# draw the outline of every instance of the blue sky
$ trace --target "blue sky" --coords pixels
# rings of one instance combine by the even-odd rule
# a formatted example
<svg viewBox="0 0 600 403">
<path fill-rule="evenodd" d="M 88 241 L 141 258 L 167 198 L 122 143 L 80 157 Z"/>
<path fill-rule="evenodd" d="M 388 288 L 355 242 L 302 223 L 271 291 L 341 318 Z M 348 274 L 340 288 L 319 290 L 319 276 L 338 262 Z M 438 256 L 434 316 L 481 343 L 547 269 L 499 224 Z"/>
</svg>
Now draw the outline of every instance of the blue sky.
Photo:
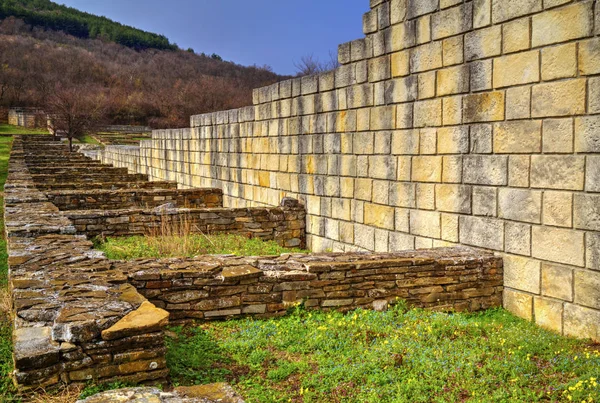
<svg viewBox="0 0 600 403">
<path fill-rule="evenodd" d="M 56 2 L 98 15 L 102 15 L 125 24 L 164 35 L 184 49 L 191 47 L 197 52 L 217 53 L 227 60 L 246 65 L 270 65 L 278 74 L 295 74 L 294 64 L 304 55 L 312 54 L 322 60 L 328 60 L 330 51 L 337 52 L 338 44 L 362 37 L 362 16 L 369 8 L 369 0 L 79 0 L 55 0 Z"/>
</svg>

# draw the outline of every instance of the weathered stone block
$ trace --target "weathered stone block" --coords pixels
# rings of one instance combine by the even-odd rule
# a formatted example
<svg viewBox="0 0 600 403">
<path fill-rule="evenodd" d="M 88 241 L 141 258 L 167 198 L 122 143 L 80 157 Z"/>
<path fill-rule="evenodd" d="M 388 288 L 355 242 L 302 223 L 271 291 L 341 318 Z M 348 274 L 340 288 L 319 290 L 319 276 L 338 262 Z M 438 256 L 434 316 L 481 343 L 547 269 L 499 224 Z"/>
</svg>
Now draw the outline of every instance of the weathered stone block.
<svg viewBox="0 0 600 403">
<path fill-rule="evenodd" d="M 531 186 L 537 188 L 541 188 L 565 190 L 583 190 L 585 173 L 584 168 L 584 156 L 564 156 L 542 155 L 533 155 L 531 158 Z"/>
<path fill-rule="evenodd" d="M 563 326 L 565 335 L 580 338 L 590 338 L 596 341 L 600 340 L 600 330 L 598 324 L 600 321 L 600 311 L 568 303 L 564 305 L 564 326 Z"/>
<path fill-rule="evenodd" d="M 535 51 L 525 52 L 501 57 L 494 59 L 493 74 L 493 84 L 495 88 L 505 87 L 536 82 L 540 81 L 539 59 L 539 51 Z"/>
<path fill-rule="evenodd" d="M 503 221 L 495 219 L 475 217 L 471 216 L 462 216 L 459 218 L 460 238 L 460 242 L 464 244 L 496 250 L 503 250 L 504 242 L 504 228 Z"/>
<path fill-rule="evenodd" d="M 509 289 L 504 289 L 503 294 L 503 305 L 505 309 L 516 315 L 520 317 L 528 320 L 532 320 L 533 310 L 533 298 L 531 295 Z"/>
<path fill-rule="evenodd" d="M 465 35 L 465 57 L 467 61 L 491 57 L 500 55 L 502 51 L 502 41 L 501 26 L 498 25 L 470 32 Z"/>
<path fill-rule="evenodd" d="M 588 80 L 588 112 L 592 114 L 600 114 L 600 77 L 593 77 Z"/>
<path fill-rule="evenodd" d="M 585 116 L 587 117 L 575 118 L 575 152 L 580 152 L 595 153 L 600 152 L 600 116 Z"/>
<path fill-rule="evenodd" d="M 413 210 L 410 215 L 411 233 L 416 235 L 433 238 L 441 238 L 441 217 L 439 212 L 435 212 L 420 210 Z"/>
<path fill-rule="evenodd" d="M 474 0 L 473 5 L 474 8 L 473 13 L 473 28 L 477 29 L 491 24 L 491 0 Z"/>
<path fill-rule="evenodd" d="M 592 155 L 594 156 L 587 156 L 586 171 L 586 191 L 591 192 L 600 192 L 600 156 Z"/>
<path fill-rule="evenodd" d="M 462 183 L 462 169 L 463 171 L 462 156 L 444 156 L 442 166 L 442 182 L 447 183 Z"/>
<path fill-rule="evenodd" d="M 502 26 L 503 44 L 503 49 L 504 53 L 511 53 L 529 49 L 530 39 L 530 18 L 522 18 L 507 23 Z"/>
<path fill-rule="evenodd" d="M 574 277 L 574 285 L 575 303 L 596 309 L 600 309 L 600 293 L 597 291 L 600 290 L 600 272 L 587 270 L 576 270 Z"/>
<path fill-rule="evenodd" d="M 442 59 L 442 41 L 421 45 L 411 50 L 410 60 L 411 72 L 421 72 L 441 68 L 443 64 Z"/>
<path fill-rule="evenodd" d="M 506 120 L 527 119 L 531 117 L 531 86 L 520 86 L 522 87 L 507 88 L 506 93 Z"/>
<path fill-rule="evenodd" d="M 573 222 L 572 217 L 573 198 L 571 193 L 567 192 L 563 192 L 545 191 L 544 194 L 543 219 L 543 224 L 565 227 L 571 227 Z"/>
<path fill-rule="evenodd" d="M 452 212 L 466 214 L 471 214 L 471 202 L 472 188 L 468 186 L 439 184 L 435 186 L 436 207 L 439 211 Z"/>
<path fill-rule="evenodd" d="M 536 47 L 556 43 L 565 42 L 574 39 L 590 36 L 593 28 L 592 13 L 592 2 L 581 2 L 558 9 L 543 12 L 532 17 L 532 46 Z"/>
<path fill-rule="evenodd" d="M 407 11 L 406 18 L 410 19 L 426 14 L 436 11 L 439 5 L 439 0 L 408 0 L 407 5 Z"/>
<path fill-rule="evenodd" d="M 586 83 L 584 79 L 575 79 L 570 80 L 534 85 L 532 92 L 532 114 L 533 118 L 540 117 L 566 116 L 576 115 L 585 113 L 586 103 Z"/>
<path fill-rule="evenodd" d="M 368 75 L 369 82 L 374 82 L 383 80 L 391 78 L 391 64 L 389 56 L 382 56 L 377 58 L 371 59 L 369 60 Z"/>
<path fill-rule="evenodd" d="M 505 156 L 469 155 L 464 157 L 463 162 L 463 176 L 465 183 L 472 184 L 505 186 L 508 181 L 508 174 L 507 169 L 508 161 L 508 157 Z"/>
<path fill-rule="evenodd" d="M 418 182 L 441 182 L 442 164 L 442 156 L 419 156 L 414 158 L 413 157 L 412 168 L 412 180 Z"/>
<path fill-rule="evenodd" d="M 469 88 L 469 68 L 465 64 L 460 66 L 452 67 L 440 70 L 437 71 L 437 95 L 440 96 L 456 94 L 468 92 Z"/>
<path fill-rule="evenodd" d="M 596 74 L 600 73 L 600 39 L 591 39 L 579 43 L 579 73 L 582 75 L 589 75 Z"/>
<path fill-rule="evenodd" d="M 443 98 L 442 120 L 444 125 L 457 125 L 462 123 L 462 96 L 455 96 L 453 97 L 449 97 Z"/>
<path fill-rule="evenodd" d="M 505 227 L 505 252 L 528 256 L 531 256 L 531 225 L 511 222 L 506 222 Z"/>
<path fill-rule="evenodd" d="M 470 63 L 470 87 L 471 91 L 479 91 L 488 90 L 492 89 L 492 59 L 477 61 Z"/>
<path fill-rule="evenodd" d="M 364 209 L 364 224 L 369 225 L 375 226 L 380 228 L 384 228 L 392 230 L 394 229 L 394 208 L 386 206 L 375 204 L 365 203 Z"/>
<path fill-rule="evenodd" d="M 464 126 L 459 126 L 457 127 L 445 127 L 437 129 L 437 153 L 442 154 L 461 154 L 468 153 L 469 147 L 469 140 L 468 127 Z"/>
<path fill-rule="evenodd" d="M 505 286 L 519 290 L 537 294 L 540 294 L 540 276 L 541 264 L 539 261 L 532 259 L 518 256 L 508 255 L 503 255 L 504 267 L 504 282 Z"/>
<path fill-rule="evenodd" d="M 534 301 L 534 312 L 536 324 L 544 328 L 560 333 L 562 332 L 563 324 L 563 304 L 562 302 L 535 296 Z"/>
<path fill-rule="evenodd" d="M 471 123 L 504 120 L 505 104 L 504 106 L 505 97 L 504 92 L 496 91 L 477 94 L 466 95 L 463 99 L 463 118 L 466 123 Z"/>
<path fill-rule="evenodd" d="M 596 194 L 579 193 L 574 194 L 573 223 L 575 228 L 590 230 L 595 231 L 600 231 L 600 195 Z"/>
<path fill-rule="evenodd" d="M 499 217 L 517 221 L 521 221 L 535 223 L 541 223 L 541 203 L 542 193 L 538 191 L 523 190 L 519 189 L 501 188 L 499 191 Z"/>
<path fill-rule="evenodd" d="M 399 207 L 412 208 L 416 207 L 416 196 L 415 185 L 411 183 L 395 182 L 390 185 L 390 193 L 389 197 L 391 205 Z"/>
<path fill-rule="evenodd" d="M 443 66 L 449 66 L 458 64 L 463 63 L 464 58 L 463 55 L 463 40 L 461 36 L 450 38 L 445 39 L 442 44 L 443 58 Z"/>
<path fill-rule="evenodd" d="M 436 154 L 437 148 L 437 129 L 433 128 L 423 129 L 419 130 L 420 138 L 420 148 L 419 150 L 420 154 Z"/>
<path fill-rule="evenodd" d="M 458 215 L 450 214 L 442 214 L 441 221 L 441 225 L 442 239 L 451 242 L 458 242 L 459 232 L 459 222 L 458 224 L 459 217 Z"/>
<path fill-rule="evenodd" d="M 457 35 L 471 29 L 473 20 L 472 15 L 472 3 L 464 3 L 464 4 L 438 12 L 432 15 L 433 39 L 436 40 Z"/>
<path fill-rule="evenodd" d="M 546 153 L 573 153 L 573 134 L 574 128 L 573 119 L 569 118 L 564 119 L 546 119 L 543 123 L 543 151 Z"/>
<path fill-rule="evenodd" d="M 539 153 L 541 150 L 541 133 L 542 121 L 519 121 L 498 123 L 494 125 L 494 153 Z"/>
<path fill-rule="evenodd" d="M 595 270 L 600 270 L 600 233 L 596 233 L 588 232 L 586 235 L 586 267 Z"/>
<path fill-rule="evenodd" d="M 497 215 L 498 205 L 497 188 L 493 187 L 489 187 L 475 186 L 473 189 L 473 214 L 480 216 L 496 217 Z"/>
<path fill-rule="evenodd" d="M 531 164 L 529 155 L 510 155 L 508 165 L 508 182 L 509 186 L 516 187 L 529 187 L 530 183 L 530 168 Z"/>
<path fill-rule="evenodd" d="M 416 22 L 416 36 L 417 34 L 416 43 L 420 44 L 431 41 L 431 15 L 427 15 L 419 18 Z"/>
<path fill-rule="evenodd" d="M 542 293 L 543 295 L 567 301 L 573 301 L 573 269 L 567 266 L 564 266 L 547 263 L 542 263 L 542 272 L 541 276 L 542 280 Z"/>
<path fill-rule="evenodd" d="M 533 227 L 532 229 L 532 256 L 541 259 L 554 262 L 583 267 L 585 263 L 584 258 L 584 232 L 548 227 Z"/>
<path fill-rule="evenodd" d="M 442 99 L 433 99 L 433 100 L 417 102 L 414 105 L 414 127 L 424 127 L 441 126 L 442 122 Z"/>
<path fill-rule="evenodd" d="M 399 52 L 391 54 L 391 71 L 392 77 L 397 77 L 406 76 L 410 74 L 410 55 L 409 51 L 403 51 Z"/>
<path fill-rule="evenodd" d="M 542 49 L 542 79 L 546 81 L 562 78 L 575 77 L 577 73 L 577 48 L 575 43 L 571 43 Z"/>
<path fill-rule="evenodd" d="M 396 118 L 396 108 L 393 106 L 383 106 L 381 107 L 376 107 L 371 109 L 371 119 L 370 126 L 372 130 L 389 130 L 395 128 Z"/>
<path fill-rule="evenodd" d="M 430 72 L 425 72 L 418 75 L 418 98 L 421 99 L 433 98 L 436 93 L 436 71 L 428 71 Z"/>
<path fill-rule="evenodd" d="M 397 51 L 405 49 L 411 47 L 415 45 L 416 35 L 415 30 L 415 26 L 413 21 L 410 21 L 396 25 L 393 25 L 390 29 L 390 51 Z"/>
</svg>

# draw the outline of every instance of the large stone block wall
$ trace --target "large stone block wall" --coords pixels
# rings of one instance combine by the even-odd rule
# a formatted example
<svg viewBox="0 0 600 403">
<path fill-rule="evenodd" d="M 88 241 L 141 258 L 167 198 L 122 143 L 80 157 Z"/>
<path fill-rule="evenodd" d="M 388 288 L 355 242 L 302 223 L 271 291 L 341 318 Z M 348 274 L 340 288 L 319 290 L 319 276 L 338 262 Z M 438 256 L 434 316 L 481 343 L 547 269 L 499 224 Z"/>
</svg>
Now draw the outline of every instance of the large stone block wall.
<svg viewBox="0 0 600 403">
<path fill-rule="evenodd" d="M 505 307 L 523 317 L 567 335 L 600 338 L 600 10 L 599 1 L 485 0 L 371 0 L 371 10 L 363 18 L 365 38 L 339 46 L 340 68 L 327 73 L 282 82 L 255 90 L 253 107 L 191 117 L 191 129 L 155 131 L 152 140 L 142 142 L 139 148 L 107 147 L 101 160 L 147 174 L 151 179 L 172 179 L 187 187 L 222 187 L 226 206 L 274 205 L 286 195 L 306 202 L 308 243 L 313 250 L 353 251 L 357 250 L 388 251 L 462 244 L 503 252 L 505 260 Z"/>
</svg>

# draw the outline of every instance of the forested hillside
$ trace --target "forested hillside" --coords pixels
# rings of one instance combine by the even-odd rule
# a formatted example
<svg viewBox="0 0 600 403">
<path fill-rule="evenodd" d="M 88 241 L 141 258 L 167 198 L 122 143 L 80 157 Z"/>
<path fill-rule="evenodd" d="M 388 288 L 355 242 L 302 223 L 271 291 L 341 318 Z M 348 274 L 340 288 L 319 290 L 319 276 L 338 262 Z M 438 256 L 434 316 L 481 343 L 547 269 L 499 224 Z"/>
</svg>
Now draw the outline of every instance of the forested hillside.
<svg viewBox="0 0 600 403">
<path fill-rule="evenodd" d="M 95 97 L 93 101 L 104 103 L 108 123 L 149 125 L 155 128 L 180 127 L 189 126 L 189 115 L 250 105 L 252 100 L 252 90 L 286 78 L 273 73 L 269 67 L 243 66 L 211 57 L 173 48 L 166 38 L 141 31 L 43 0 L 0 0 L 1 13 L 13 13 L 22 18 L 11 16 L 0 19 L 0 109 L 16 106 L 43 106 L 50 96 L 67 89 Z M 134 38 L 129 42 L 123 38 Z"/>
<path fill-rule="evenodd" d="M 89 38 L 94 39 L 99 38 L 139 50 L 148 48 L 177 50 L 176 46 L 170 43 L 165 36 L 147 32 L 115 22 L 107 18 L 97 16 L 46 0 L 0 0 L 0 19 L 12 16 L 22 19 L 25 23 L 46 29 L 61 31 L 73 36 L 85 39 Z"/>
</svg>

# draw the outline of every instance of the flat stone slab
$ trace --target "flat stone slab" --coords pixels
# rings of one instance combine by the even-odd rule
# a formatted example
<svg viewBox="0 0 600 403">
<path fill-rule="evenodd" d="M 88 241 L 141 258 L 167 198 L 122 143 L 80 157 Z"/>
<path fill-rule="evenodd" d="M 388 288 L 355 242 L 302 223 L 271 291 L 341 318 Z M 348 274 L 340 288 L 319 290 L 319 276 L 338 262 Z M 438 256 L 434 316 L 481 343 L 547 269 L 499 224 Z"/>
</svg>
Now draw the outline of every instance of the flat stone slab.
<svg viewBox="0 0 600 403">
<path fill-rule="evenodd" d="M 249 278 L 262 275 L 262 271 L 252 266 L 248 265 L 243 265 L 241 266 L 225 267 L 220 275 L 227 280 L 232 279 Z"/>
<path fill-rule="evenodd" d="M 76 403 L 175 403 L 244 403 L 244 401 L 227 383 L 219 383 L 215 384 L 177 388 L 172 392 L 163 392 L 156 388 L 128 388 L 109 391 L 92 396 L 84 400 L 80 400 Z"/>
<path fill-rule="evenodd" d="M 60 344 L 52 340 L 52 329 L 49 327 L 27 327 L 16 329 L 14 333 L 15 346 L 14 351 L 14 358 L 17 366 L 26 366 L 32 368 L 43 368 L 58 362 L 59 358 Z"/>
<path fill-rule="evenodd" d="M 148 333 L 161 330 L 168 323 L 169 313 L 162 309 L 158 308 L 148 301 L 144 301 L 138 309 L 128 314 L 111 327 L 103 331 L 101 335 L 103 340 L 113 340 L 125 337 Z"/>
</svg>

